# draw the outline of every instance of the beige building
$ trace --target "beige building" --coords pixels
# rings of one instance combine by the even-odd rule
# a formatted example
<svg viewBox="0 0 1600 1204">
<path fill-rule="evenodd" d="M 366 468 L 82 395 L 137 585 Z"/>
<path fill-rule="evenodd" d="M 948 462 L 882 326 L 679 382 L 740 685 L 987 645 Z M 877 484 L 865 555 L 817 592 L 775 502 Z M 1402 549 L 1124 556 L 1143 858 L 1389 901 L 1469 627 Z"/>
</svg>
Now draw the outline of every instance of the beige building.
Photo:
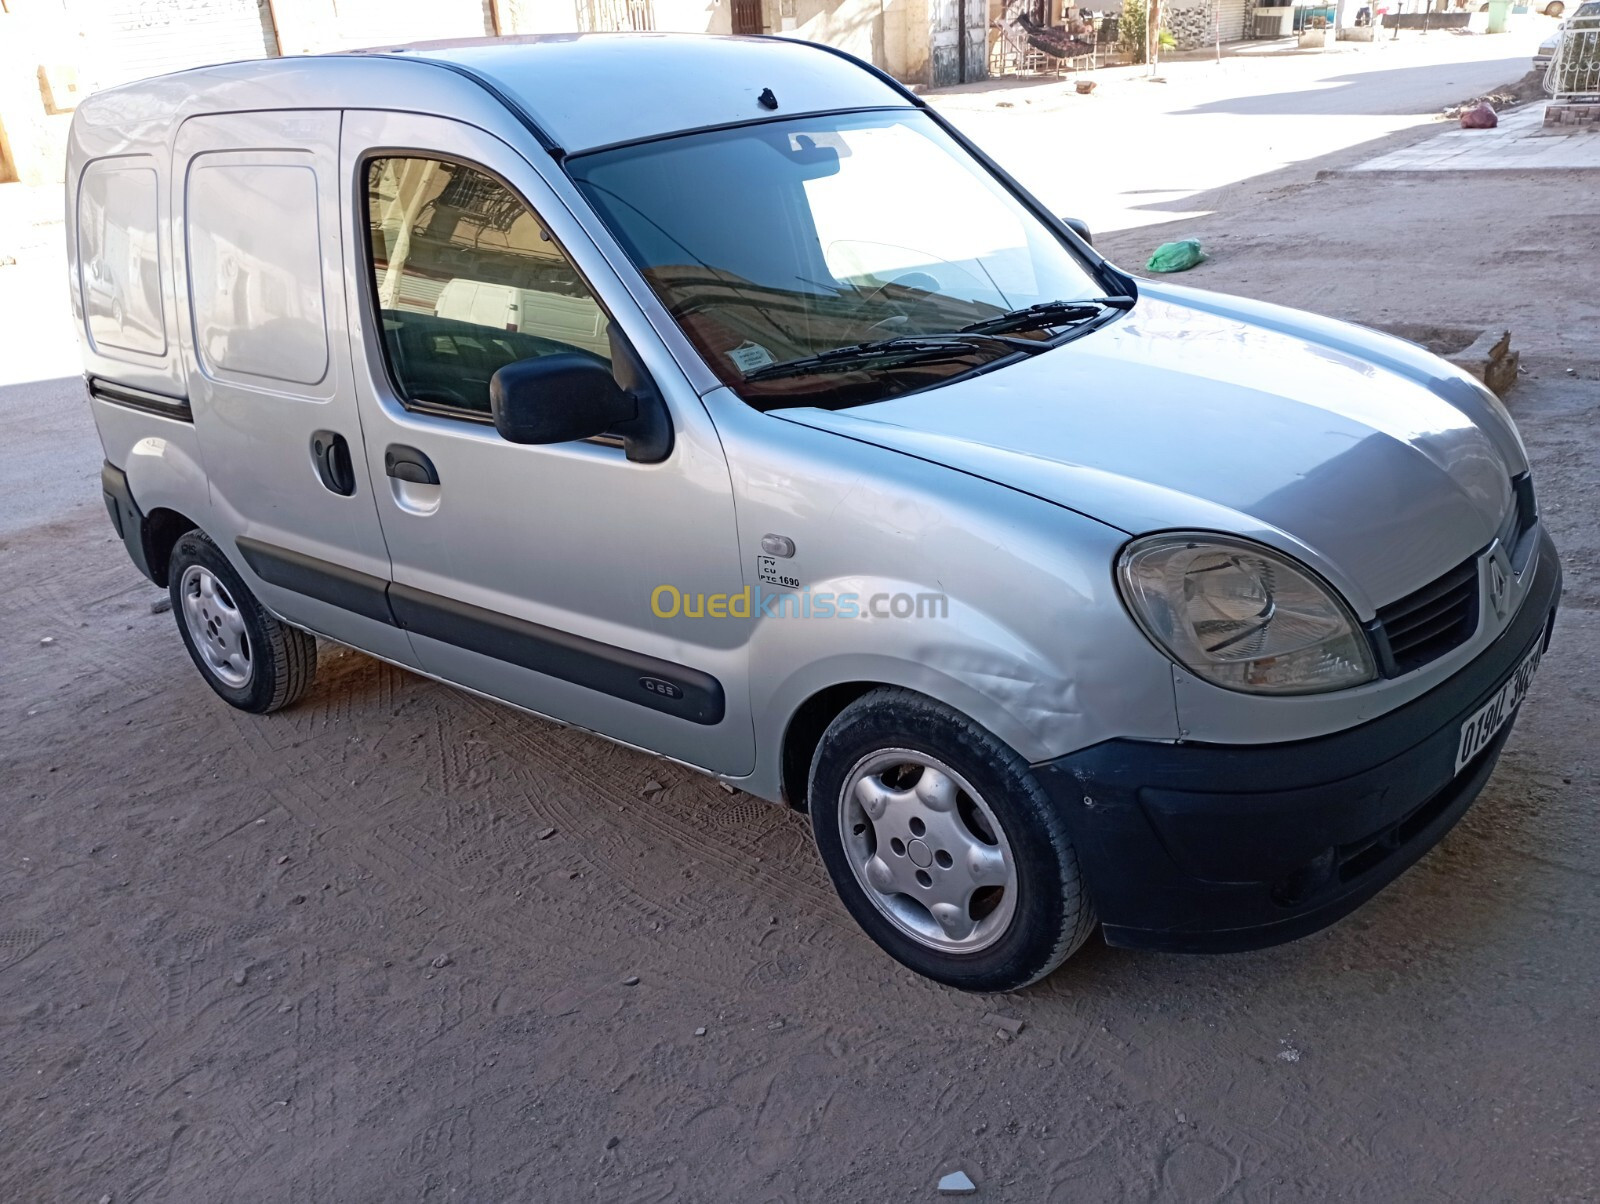
<svg viewBox="0 0 1600 1204">
<path fill-rule="evenodd" d="M 787 34 L 838 46 L 908 82 L 944 85 L 983 77 L 987 60 L 988 0 L 0 0 L 0 178 L 42 183 L 60 179 L 65 130 L 78 98 L 98 88 L 201 64 L 277 55 L 304 54 L 431 39 L 508 34 L 620 30 Z"/>
</svg>

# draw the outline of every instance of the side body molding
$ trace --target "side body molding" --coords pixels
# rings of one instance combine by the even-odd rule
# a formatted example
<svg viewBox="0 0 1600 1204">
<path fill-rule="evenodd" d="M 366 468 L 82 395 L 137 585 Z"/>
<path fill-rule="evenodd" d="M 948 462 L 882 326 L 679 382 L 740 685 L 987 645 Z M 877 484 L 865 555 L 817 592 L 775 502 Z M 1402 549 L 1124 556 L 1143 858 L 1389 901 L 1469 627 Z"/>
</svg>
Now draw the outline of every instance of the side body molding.
<svg viewBox="0 0 1600 1204">
<path fill-rule="evenodd" d="M 487 610 L 242 536 L 236 541 L 241 556 L 255 574 L 272 584 L 360 614 L 366 617 L 702 725 L 715 725 L 725 714 L 724 690 L 718 679 L 702 671 Z"/>
</svg>

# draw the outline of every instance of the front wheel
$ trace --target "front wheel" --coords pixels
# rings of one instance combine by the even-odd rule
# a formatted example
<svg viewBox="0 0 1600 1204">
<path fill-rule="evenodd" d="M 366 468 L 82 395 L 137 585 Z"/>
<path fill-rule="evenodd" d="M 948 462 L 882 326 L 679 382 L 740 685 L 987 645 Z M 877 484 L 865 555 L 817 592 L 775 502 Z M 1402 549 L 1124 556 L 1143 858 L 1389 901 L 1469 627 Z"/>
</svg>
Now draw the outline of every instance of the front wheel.
<svg viewBox="0 0 1600 1204">
<path fill-rule="evenodd" d="M 930 699 L 906 690 L 887 688 L 871 691 L 845 709 L 826 732 L 812 761 L 808 800 L 814 836 L 832 881 L 855 920 L 887 953 L 920 974 L 959 988 L 989 992 L 1019 989 L 1049 974 L 1087 939 L 1096 923 L 1065 825 L 1026 764 L 1014 751 L 970 720 Z"/>
<path fill-rule="evenodd" d="M 193 529 L 178 539 L 169 565 L 169 587 L 173 613 L 190 656 L 211 688 L 232 706 L 261 715 L 286 707 L 304 694 L 315 674 L 317 654 L 314 637 L 284 624 L 262 607 L 227 558 L 202 531 Z"/>
</svg>

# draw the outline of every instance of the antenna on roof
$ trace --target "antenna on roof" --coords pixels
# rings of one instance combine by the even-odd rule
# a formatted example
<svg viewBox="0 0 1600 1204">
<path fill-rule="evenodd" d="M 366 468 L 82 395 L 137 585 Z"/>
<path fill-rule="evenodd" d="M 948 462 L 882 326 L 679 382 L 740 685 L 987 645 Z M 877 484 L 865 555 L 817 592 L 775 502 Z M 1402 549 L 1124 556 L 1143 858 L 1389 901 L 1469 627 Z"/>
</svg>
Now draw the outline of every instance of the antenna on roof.
<svg viewBox="0 0 1600 1204">
<path fill-rule="evenodd" d="M 758 103 L 763 107 L 769 110 L 776 110 L 778 107 L 778 101 L 773 91 L 769 88 L 765 88 L 760 94 L 758 98 Z"/>
</svg>

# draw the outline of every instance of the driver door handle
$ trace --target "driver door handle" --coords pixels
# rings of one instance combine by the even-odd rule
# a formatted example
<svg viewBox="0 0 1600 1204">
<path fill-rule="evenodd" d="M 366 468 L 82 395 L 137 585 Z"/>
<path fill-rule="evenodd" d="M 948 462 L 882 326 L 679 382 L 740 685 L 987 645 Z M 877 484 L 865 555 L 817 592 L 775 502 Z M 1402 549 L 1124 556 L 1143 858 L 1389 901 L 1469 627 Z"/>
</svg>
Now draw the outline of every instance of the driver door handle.
<svg viewBox="0 0 1600 1204">
<path fill-rule="evenodd" d="M 385 450 L 385 471 L 387 476 L 407 483 L 436 486 L 440 484 L 436 469 L 427 455 L 418 449 L 405 445 L 392 444 Z"/>
</svg>

